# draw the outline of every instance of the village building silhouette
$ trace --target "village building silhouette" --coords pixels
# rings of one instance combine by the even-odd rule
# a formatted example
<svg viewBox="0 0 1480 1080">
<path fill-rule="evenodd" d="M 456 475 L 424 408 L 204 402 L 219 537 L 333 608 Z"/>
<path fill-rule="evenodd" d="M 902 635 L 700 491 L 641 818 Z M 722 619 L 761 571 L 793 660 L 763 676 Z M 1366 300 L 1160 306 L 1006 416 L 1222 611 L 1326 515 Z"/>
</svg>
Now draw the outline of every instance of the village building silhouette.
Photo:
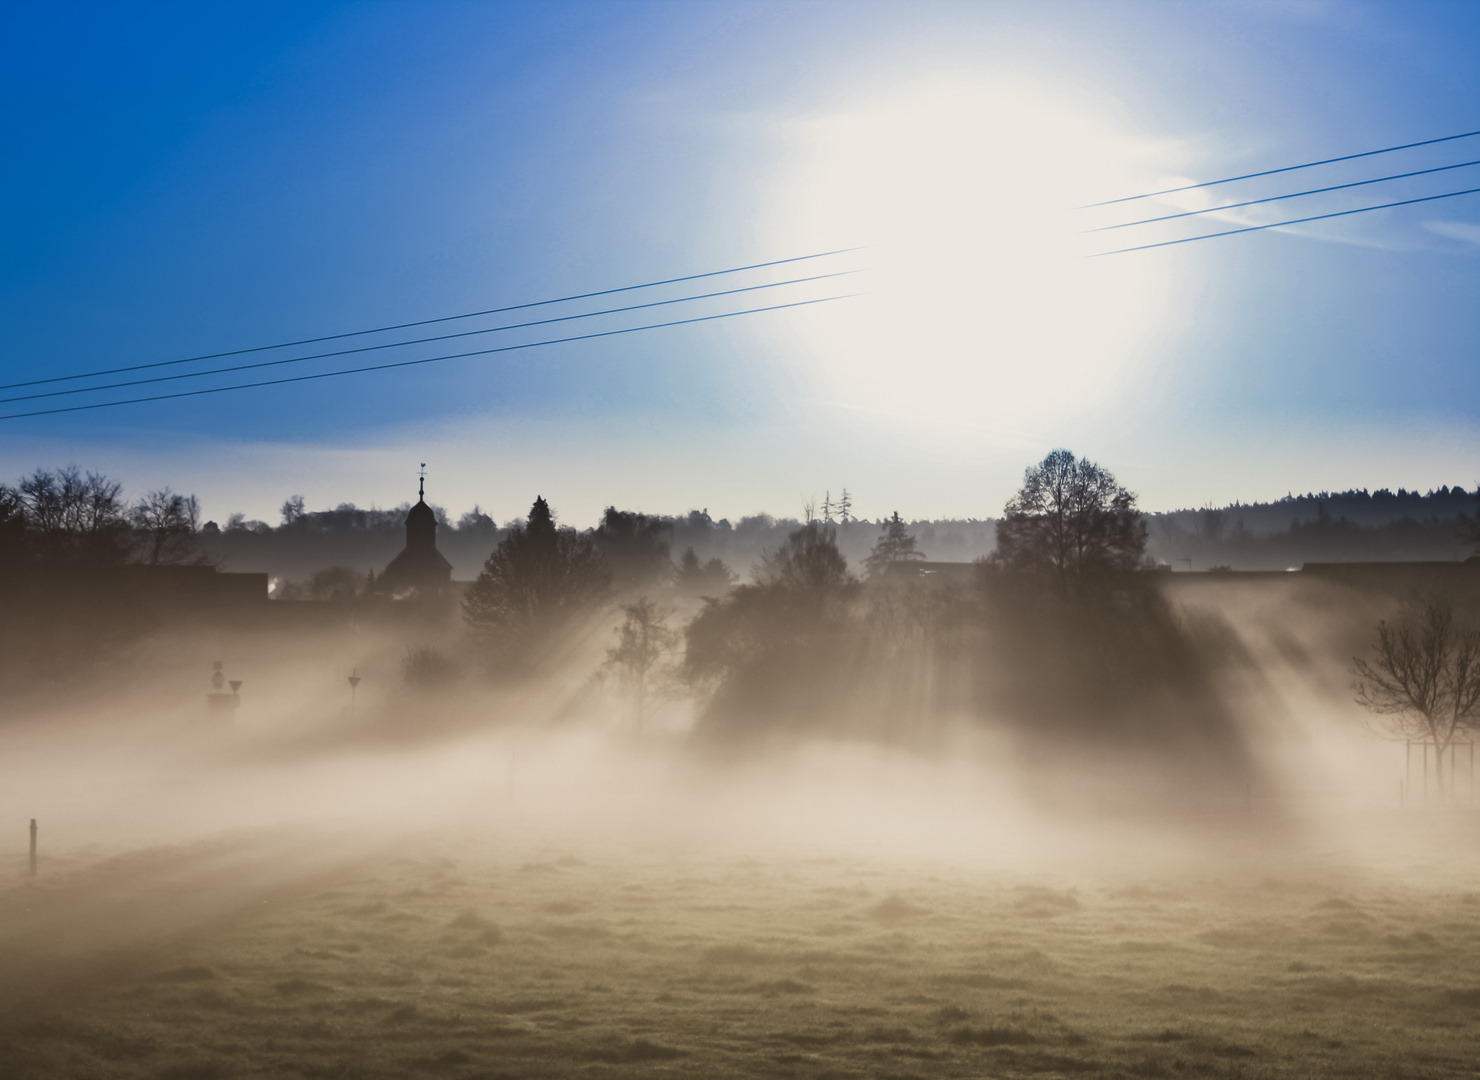
<svg viewBox="0 0 1480 1080">
<path fill-rule="evenodd" d="M 437 523 L 435 514 L 425 501 L 424 471 L 419 480 L 419 495 L 417 503 L 411 507 L 405 520 L 406 546 L 387 566 L 376 582 L 376 591 L 394 597 L 430 597 L 446 593 L 451 587 L 452 564 L 438 550 L 436 544 Z"/>
</svg>

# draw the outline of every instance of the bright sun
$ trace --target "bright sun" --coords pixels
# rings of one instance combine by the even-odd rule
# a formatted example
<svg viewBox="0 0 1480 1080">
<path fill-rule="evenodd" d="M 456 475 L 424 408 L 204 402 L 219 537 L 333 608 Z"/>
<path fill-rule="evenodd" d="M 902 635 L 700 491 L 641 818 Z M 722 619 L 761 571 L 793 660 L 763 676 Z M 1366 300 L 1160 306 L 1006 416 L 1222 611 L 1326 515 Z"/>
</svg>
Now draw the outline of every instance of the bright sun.
<svg viewBox="0 0 1480 1080">
<path fill-rule="evenodd" d="M 1119 393 L 1143 370 L 1137 352 L 1156 323 L 1166 261 L 1136 256 L 1084 260 L 1077 256 L 1096 249 L 1078 232 L 1086 225 L 1069 208 L 1088 201 L 1134 192 L 1161 172 L 1151 159 L 1165 158 L 1168 147 L 1119 137 L 1068 105 L 1020 85 L 959 81 L 922 88 L 878 106 L 799 122 L 793 127 L 792 157 L 778 176 L 775 202 L 786 248 L 868 242 L 866 299 L 818 311 L 803 324 L 807 353 L 819 363 L 820 395 L 838 404 L 981 431 L 984 424 L 1010 440 L 1083 413 Z"/>
</svg>

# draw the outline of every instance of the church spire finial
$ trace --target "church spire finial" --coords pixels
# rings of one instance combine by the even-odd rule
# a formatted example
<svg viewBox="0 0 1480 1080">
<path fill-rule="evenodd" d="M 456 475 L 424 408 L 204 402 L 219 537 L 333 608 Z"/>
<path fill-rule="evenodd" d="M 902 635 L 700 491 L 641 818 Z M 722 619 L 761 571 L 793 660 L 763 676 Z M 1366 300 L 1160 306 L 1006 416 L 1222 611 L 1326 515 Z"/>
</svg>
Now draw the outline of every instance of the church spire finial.
<svg viewBox="0 0 1480 1080">
<path fill-rule="evenodd" d="M 426 463 L 421 463 L 421 468 L 419 474 L 419 501 L 424 501 L 424 483 Z"/>
</svg>

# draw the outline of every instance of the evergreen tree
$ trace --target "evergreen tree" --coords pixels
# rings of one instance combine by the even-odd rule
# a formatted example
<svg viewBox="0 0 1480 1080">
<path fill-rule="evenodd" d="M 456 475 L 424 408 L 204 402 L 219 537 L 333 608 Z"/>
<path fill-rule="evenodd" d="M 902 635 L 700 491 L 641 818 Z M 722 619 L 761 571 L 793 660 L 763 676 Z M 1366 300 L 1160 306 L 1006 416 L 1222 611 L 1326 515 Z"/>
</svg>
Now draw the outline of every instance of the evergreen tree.
<svg viewBox="0 0 1480 1080">
<path fill-rule="evenodd" d="M 496 658 L 512 664 L 531 664 L 554 635 L 578 616 L 592 610 L 606 597 L 612 576 L 590 535 L 579 535 L 574 529 L 558 527 L 547 501 L 537 498 L 523 527 L 516 527 L 499 543 L 464 598 L 464 617 L 473 631 L 486 639 Z"/>
<path fill-rule="evenodd" d="M 916 538 L 908 532 L 907 526 L 896 510 L 884 524 L 882 533 L 864 563 L 867 577 L 872 580 L 880 578 L 886 571 L 887 566 L 891 563 L 924 560 L 924 554 L 916 549 Z"/>
</svg>

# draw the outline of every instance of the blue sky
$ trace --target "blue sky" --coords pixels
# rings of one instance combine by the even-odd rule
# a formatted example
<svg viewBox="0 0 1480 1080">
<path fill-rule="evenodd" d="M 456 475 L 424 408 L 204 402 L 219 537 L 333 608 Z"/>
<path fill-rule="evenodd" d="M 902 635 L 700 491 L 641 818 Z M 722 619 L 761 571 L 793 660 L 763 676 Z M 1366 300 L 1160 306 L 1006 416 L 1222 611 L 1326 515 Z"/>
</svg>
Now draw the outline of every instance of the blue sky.
<svg viewBox="0 0 1480 1080">
<path fill-rule="evenodd" d="M 1060 444 L 1102 461 L 1154 508 L 1275 497 L 1291 489 L 1479 484 L 1480 195 L 1088 262 L 1065 240 L 1084 223 L 1066 205 L 1480 128 L 1480 5 L 1465 3 L 912 4 L 9 4 L 0 10 L 0 82 L 8 166 L 0 175 L 0 303 L 4 383 L 144 363 L 541 299 L 864 243 L 875 246 L 835 266 L 870 270 L 836 287 L 868 296 L 831 305 L 293 386 L 0 422 L 0 475 L 68 461 L 120 475 L 134 490 L 166 483 L 198 493 L 213 517 L 238 509 L 266 518 L 293 491 L 312 504 L 401 502 L 427 460 L 431 495 L 456 511 L 478 502 L 505 520 L 542 492 L 570 522 L 586 525 L 606 503 L 663 512 L 796 513 L 805 498 L 847 485 L 865 515 L 986 516 L 999 510 L 1027 464 Z M 1208 230 L 1480 185 L 1480 167 L 1204 219 Z M 1479 138 L 1242 185 L 1250 198 L 1480 158 Z M 776 299 L 829 295 L 829 284 L 776 290 Z"/>
</svg>

